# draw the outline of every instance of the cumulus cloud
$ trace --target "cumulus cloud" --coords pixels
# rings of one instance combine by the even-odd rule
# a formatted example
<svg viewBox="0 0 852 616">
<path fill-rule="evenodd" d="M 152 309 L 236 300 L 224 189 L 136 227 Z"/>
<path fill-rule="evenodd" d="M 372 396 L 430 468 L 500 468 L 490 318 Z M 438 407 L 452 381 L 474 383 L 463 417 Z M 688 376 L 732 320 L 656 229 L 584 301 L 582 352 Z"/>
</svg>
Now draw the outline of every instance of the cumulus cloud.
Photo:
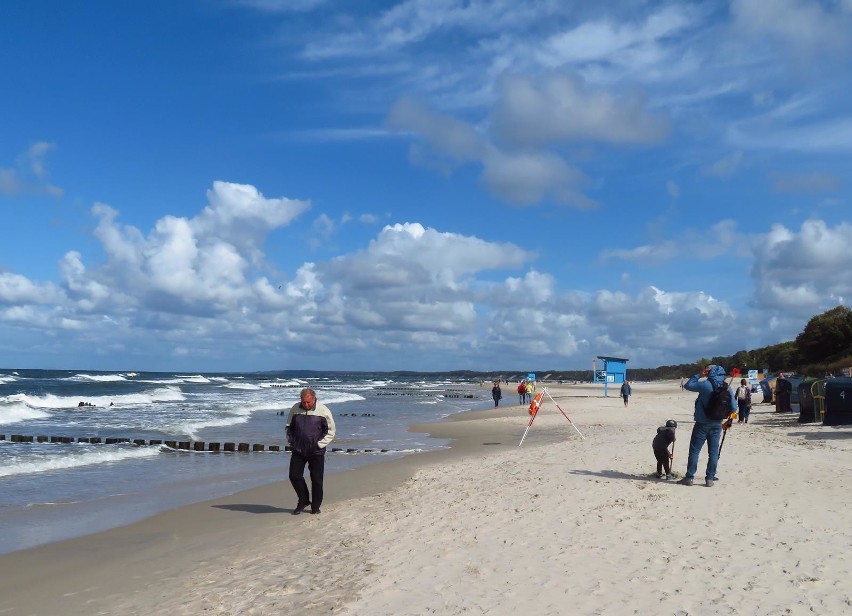
<svg viewBox="0 0 852 616">
<path fill-rule="evenodd" d="M 575 354 L 586 354 L 607 342 L 623 323 L 655 322 L 687 300 L 651 301 L 642 290 L 641 310 L 637 310 L 637 296 L 578 293 L 559 289 L 552 275 L 527 268 L 536 255 L 511 244 L 489 242 L 476 237 L 444 232 L 412 222 L 388 225 L 363 249 L 322 262 L 303 262 L 289 278 L 276 285 L 257 271 L 248 255 L 261 251 L 264 227 L 268 231 L 293 219 L 307 204 L 283 199 L 266 199 L 259 192 L 217 182 L 210 194 L 208 207 L 192 219 L 166 215 L 147 233 L 120 223 L 118 211 L 101 204 L 92 209 L 98 221 L 95 236 L 102 242 L 105 261 L 88 265 L 77 251 L 69 251 L 60 262 L 61 285 L 39 284 L 9 272 L 0 276 L 0 327 L 33 327 L 80 337 L 80 343 L 132 357 L 150 346 L 169 347 L 190 360 L 199 352 L 206 357 L 282 353 L 313 359 L 321 353 L 325 365 L 352 352 L 403 353 L 418 348 L 417 365 L 447 366 L 447 355 L 473 362 L 512 350 L 520 356 L 559 361 Z M 715 314 L 699 297 L 700 315 Z M 520 273 L 499 278 L 488 274 L 507 271 Z M 688 334 L 671 324 L 672 336 Z M 647 345 L 649 357 L 660 349 Z"/>
<path fill-rule="evenodd" d="M 30 304 L 39 305 L 47 305 L 59 301 L 61 297 L 61 292 L 56 286 L 50 283 L 39 284 L 35 283 L 24 277 L 10 272 L 0 272 L 0 305 Z"/>
<path fill-rule="evenodd" d="M 309 204 L 284 198 L 268 199 L 252 187 L 216 182 L 208 195 L 208 205 L 195 217 L 163 216 L 148 233 L 120 222 L 120 212 L 102 204 L 92 208 L 104 261 L 86 264 L 80 252 L 70 251 L 59 261 L 60 283 L 40 283 L 10 272 L 0 273 L 0 330 L 10 336 L 22 329 L 39 332 L 73 347 L 81 345 L 132 358 L 152 348 L 173 350 L 190 361 L 242 361 L 262 357 L 267 367 L 271 357 L 292 358 L 299 365 L 392 369 L 443 369 L 483 364 L 497 356 L 505 364 L 565 365 L 599 354 L 617 354 L 647 365 L 692 361 L 699 355 L 728 353 L 741 345 L 744 327 L 757 337 L 770 314 L 794 336 L 800 320 L 832 305 L 852 292 L 852 278 L 845 274 L 852 227 L 844 223 L 831 228 L 824 221 L 809 221 L 797 232 L 776 225 L 765 237 L 745 238 L 729 219 L 659 245 L 608 254 L 608 258 L 649 259 L 655 250 L 706 259 L 729 258 L 738 243 L 753 246 L 756 316 L 744 318 L 706 289 L 676 290 L 645 284 L 632 293 L 603 289 L 583 291 L 560 287 L 553 275 L 530 267 L 537 255 L 510 243 L 499 243 L 409 222 L 386 225 L 363 249 L 315 262 L 300 260 L 292 275 L 270 281 L 263 247 L 266 235 L 278 227 L 296 223 Z"/>
<path fill-rule="evenodd" d="M 762 241 L 756 243 L 754 264 L 752 274 L 755 284 L 755 301 L 760 309 L 782 312 L 789 312 L 806 318 L 835 306 L 845 298 L 852 298 L 852 274 L 848 269 L 849 247 L 852 243 L 852 225 L 841 223 L 831 228 L 822 220 L 805 221 L 797 232 L 776 223 Z"/>
</svg>

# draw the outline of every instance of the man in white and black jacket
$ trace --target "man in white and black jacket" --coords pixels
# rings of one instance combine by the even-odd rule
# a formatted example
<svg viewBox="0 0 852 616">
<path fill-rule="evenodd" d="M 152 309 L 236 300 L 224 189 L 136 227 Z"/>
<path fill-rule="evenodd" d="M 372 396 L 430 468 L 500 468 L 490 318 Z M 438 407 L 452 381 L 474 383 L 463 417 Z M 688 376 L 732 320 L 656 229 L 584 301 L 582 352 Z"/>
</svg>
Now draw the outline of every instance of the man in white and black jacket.
<svg viewBox="0 0 852 616">
<path fill-rule="evenodd" d="M 319 514 L 323 496 L 323 479 L 326 448 L 334 438 L 336 429 L 332 413 L 325 405 L 317 403 L 315 390 L 306 387 L 300 394 L 300 402 L 292 407 L 288 416 L 285 429 L 288 443 L 291 449 L 291 455 L 289 469 L 289 478 L 298 497 L 297 507 L 292 512 L 295 516 L 301 513 L 310 505 L 312 514 Z M 311 480 L 310 495 L 304 476 L 304 469 L 307 464 Z"/>
</svg>

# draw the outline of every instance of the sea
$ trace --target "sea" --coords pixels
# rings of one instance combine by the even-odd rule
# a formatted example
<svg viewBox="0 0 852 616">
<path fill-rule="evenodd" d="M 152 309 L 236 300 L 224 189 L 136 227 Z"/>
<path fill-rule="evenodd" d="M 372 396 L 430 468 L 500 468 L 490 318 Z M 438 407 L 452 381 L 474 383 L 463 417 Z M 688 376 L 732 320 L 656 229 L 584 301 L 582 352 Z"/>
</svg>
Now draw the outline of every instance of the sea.
<svg viewBox="0 0 852 616">
<path fill-rule="evenodd" d="M 303 386 L 316 389 L 318 400 L 332 410 L 338 432 L 325 461 L 327 474 L 447 446 L 447 441 L 408 431 L 410 424 L 438 421 L 458 412 L 491 407 L 490 390 L 478 382 L 445 376 L 406 376 L 359 373 L 219 373 L 213 374 L 0 369 L 0 519 L 0 553 L 7 553 L 124 525 L 172 508 L 231 494 L 248 488 L 285 480 L 289 455 L 285 451 L 284 423 Z M 237 451 L 223 451 L 225 443 L 235 443 Z M 239 452 L 239 443 L 249 444 L 250 452 Z M 220 451 L 209 451 L 209 443 L 220 443 Z M 195 450 L 197 442 L 204 442 L 204 451 Z M 79 442 L 98 437 L 101 443 Z M 22 437 L 33 437 L 31 442 L 19 442 Z M 281 502 L 292 499 L 288 490 Z M 276 444 L 281 451 L 269 451 Z"/>
</svg>

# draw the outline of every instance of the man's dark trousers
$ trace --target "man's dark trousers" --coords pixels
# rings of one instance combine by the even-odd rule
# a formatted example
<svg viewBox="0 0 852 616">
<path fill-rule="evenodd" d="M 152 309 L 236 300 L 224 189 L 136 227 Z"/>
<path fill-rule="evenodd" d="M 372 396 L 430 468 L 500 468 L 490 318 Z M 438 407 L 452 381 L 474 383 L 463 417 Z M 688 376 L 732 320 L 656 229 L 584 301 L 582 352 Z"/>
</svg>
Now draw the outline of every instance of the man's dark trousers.
<svg viewBox="0 0 852 616">
<path fill-rule="evenodd" d="M 312 510 L 319 510 L 323 499 L 323 485 L 325 450 L 323 449 L 318 453 L 308 456 L 304 456 L 292 451 L 289 468 L 289 478 L 298 498 L 298 506 L 306 506 L 310 502 Z M 306 481 L 304 477 L 304 469 L 307 464 L 311 480 L 311 495 L 309 495 Z"/>
</svg>

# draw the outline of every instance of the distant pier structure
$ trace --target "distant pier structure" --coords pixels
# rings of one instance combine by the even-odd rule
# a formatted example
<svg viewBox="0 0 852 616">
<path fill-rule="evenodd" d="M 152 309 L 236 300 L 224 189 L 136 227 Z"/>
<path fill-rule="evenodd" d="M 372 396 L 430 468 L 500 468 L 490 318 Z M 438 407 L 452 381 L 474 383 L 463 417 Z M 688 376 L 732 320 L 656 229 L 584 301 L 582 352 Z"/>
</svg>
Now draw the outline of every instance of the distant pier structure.
<svg viewBox="0 0 852 616">
<path fill-rule="evenodd" d="M 606 356 L 596 356 L 597 360 L 593 360 L 593 383 L 604 383 L 604 395 L 608 396 L 608 388 L 609 384 L 621 384 L 627 380 L 627 363 L 630 359 Z M 602 362 L 601 367 L 598 366 L 598 359 Z"/>
</svg>

